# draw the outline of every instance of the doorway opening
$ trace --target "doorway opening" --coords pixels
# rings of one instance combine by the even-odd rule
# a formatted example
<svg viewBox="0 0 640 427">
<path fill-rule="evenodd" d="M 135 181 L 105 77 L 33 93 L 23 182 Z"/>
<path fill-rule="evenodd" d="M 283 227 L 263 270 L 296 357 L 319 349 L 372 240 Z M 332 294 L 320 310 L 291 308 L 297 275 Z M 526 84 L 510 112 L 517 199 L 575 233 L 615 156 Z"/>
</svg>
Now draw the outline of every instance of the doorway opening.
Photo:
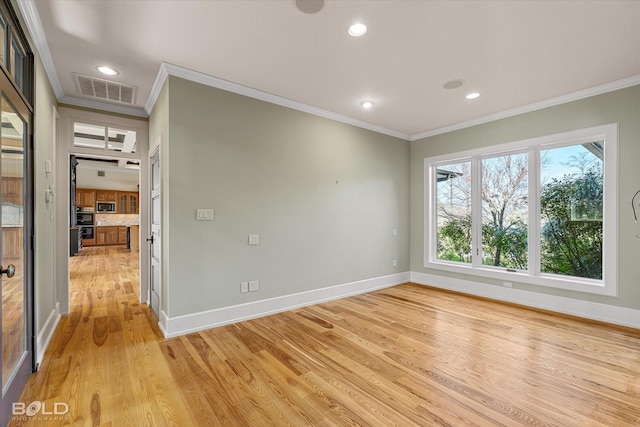
<svg viewBox="0 0 640 427">
<path fill-rule="evenodd" d="M 119 305 L 134 306 L 140 302 L 140 169 L 139 160 L 103 157 L 87 155 L 70 155 L 71 178 L 69 212 L 70 216 L 69 285 L 70 313 L 84 313 L 83 317 L 87 322 L 90 314 L 100 317 L 109 311 L 110 305 L 116 309 Z M 118 323 L 118 317 L 111 316 L 111 329 Z"/>
</svg>

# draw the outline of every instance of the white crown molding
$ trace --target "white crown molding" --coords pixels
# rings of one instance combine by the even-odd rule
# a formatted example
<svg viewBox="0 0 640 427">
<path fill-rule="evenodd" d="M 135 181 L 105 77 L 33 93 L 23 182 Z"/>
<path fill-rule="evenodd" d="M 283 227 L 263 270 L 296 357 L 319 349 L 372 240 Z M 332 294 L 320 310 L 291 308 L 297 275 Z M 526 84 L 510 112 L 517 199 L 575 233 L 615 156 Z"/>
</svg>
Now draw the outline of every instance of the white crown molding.
<svg viewBox="0 0 640 427">
<path fill-rule="evenodd" d="M 395 274 L 322 288 L 271 298 L 180 316 L 170 317 L 162 310 L 160 314 L 159 326 L 165 337 L 169 338 L 260 317 L 291 310 L 298 308 L 373 291 L 409 282 L 410 272 L 404 272 Z"/>
<path fill-rule="evenodd" d="M 165 66 L 165 63 L 161 63 L 157 74 L 153 84 L 150 91 L 149 96 L 145 105 L 145 109 L 146 113 L 150 116 L 164 84 L 168 76 L 167 70 Z"/>
<path fill-rule="evenodd" d="M 41 21 L 35 5 L 35 1 L 31 0 L 17 0 L 17 4 L 24 18 L 28 31 L 32 38 L 36 49 L 39 54 L 49 80 L 57 99 L 60 99 L 64 94 L 51 54 Z"/>
<path fill-rule="evenodd" d="M 640 310 L 575 299 L 505 287 L 449 277 L 410 271 L 411 282 L 424 285 L 517 304 L 580 317 L 633 328 L 640 329 Z"/>
<path fill-rule="evenodd" d="M 389 129 L 326 110 L 255 89 L 192 70 L 171 64 L 163 62 L 161 66 L 151 91 L 151 94 L 145 108 L 148 114 L 152 110 L 164 82 L 169 75 L 185 79 L 194 82 L 249 97 L 296 110 L 369 130 L 408 141 L 411 135 Z"/>
<path fill-rule="evenodd" d="M 574 92 L 557 97 L 518 107 L 459 123 L 412 135 L 409 140 L 414 141 L 486 123 L 558 105 L 633 86 L 640 84 L 640 75 L 636 75 L 631 77 L 590 88 Z"/>
<path fill-rule="evenodd" d="M 143 118 L 149 117 L 144 109 L 135 107 L 131 107 L 86 99 L 68 96 L 63 96 L 57 99 L 59 103 L 80 107 L 93 109 L 115 113 L 123 114 Z"/>
</svg>

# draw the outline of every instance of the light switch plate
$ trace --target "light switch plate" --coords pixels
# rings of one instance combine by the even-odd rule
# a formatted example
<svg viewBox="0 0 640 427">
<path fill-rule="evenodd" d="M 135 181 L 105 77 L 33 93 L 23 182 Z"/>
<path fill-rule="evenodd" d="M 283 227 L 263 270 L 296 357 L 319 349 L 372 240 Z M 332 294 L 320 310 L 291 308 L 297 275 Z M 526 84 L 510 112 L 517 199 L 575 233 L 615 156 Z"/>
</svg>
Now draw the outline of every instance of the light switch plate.
<svg viewBox="0 0 640 427">
<path fill-rule="evenodd" d="M 253 235 L 249 235 L 248 238 L 248 244 L 251 245 L 258 245 L 260 244 L 260 240 L 259 235 L 255 234 Z"/>
<path fill-rule="evenodd" d="M 212 209 L 197 209 L 196 218 L 199 221 L 213 221 L 214 219 L 214 210 Z"/>
<path fill-rule="evenodd" d="M 249 282 L 242 282 L 241 285 L 241 293 L 247 293 L 249 289 Z"/>
</svg>

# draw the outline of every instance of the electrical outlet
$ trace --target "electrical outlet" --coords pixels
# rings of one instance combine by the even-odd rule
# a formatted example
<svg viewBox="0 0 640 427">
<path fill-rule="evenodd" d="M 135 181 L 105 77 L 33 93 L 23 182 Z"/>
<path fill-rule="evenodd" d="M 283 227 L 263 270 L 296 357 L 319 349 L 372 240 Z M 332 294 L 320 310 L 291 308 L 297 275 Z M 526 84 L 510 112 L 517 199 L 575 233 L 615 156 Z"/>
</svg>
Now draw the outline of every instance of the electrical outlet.
<svg viewBox="0 0 640 427">
<path fill-rule="evenodd" d="M 259 290 L 260 288 L 260 282 L 256 280 L 257 281 L 250 281 L 248 285 L 249 287 L 249 292 L 254 292 Z"/>
<path fill-rule="evenodd" d="M 397 259 L 393 259 L 392 261 L 392 265 L 393 267 L 397 267 L 398 262 Z"/>
<path fill-rule="evenodd" d="M 392 231 L 392 235 L 393 237 L 397 237 L 398 233 L 398 232 L 397 228 L 393 228 Z"/>
<path fill-rule="evenodd" d="M 504 281 L 503 284 L 504 287 L 512 288 L 512 282 L 510 282 Z"/>
<path fill-rule="evenodd" d="M 249 290 L 249 282 L 242 282 L 241 285 L 241 293 L 247 293 Z"/>
</svg>

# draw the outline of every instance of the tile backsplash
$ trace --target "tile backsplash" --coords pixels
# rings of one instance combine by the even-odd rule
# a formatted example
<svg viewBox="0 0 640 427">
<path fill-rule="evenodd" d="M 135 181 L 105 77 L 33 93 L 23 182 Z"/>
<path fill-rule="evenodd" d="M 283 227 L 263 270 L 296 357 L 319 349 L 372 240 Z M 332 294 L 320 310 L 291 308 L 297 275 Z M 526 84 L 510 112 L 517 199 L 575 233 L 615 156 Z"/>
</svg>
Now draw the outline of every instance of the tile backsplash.
<svg viewBox="0 0 640 427">
<path fill-rule="evenodd" d="M 95 225 L 101 226 L 123 225 L 127 225 L 127 226 L 139 224 L 139 215 L 135 214 L 95 214 Z"/>
</svg>

